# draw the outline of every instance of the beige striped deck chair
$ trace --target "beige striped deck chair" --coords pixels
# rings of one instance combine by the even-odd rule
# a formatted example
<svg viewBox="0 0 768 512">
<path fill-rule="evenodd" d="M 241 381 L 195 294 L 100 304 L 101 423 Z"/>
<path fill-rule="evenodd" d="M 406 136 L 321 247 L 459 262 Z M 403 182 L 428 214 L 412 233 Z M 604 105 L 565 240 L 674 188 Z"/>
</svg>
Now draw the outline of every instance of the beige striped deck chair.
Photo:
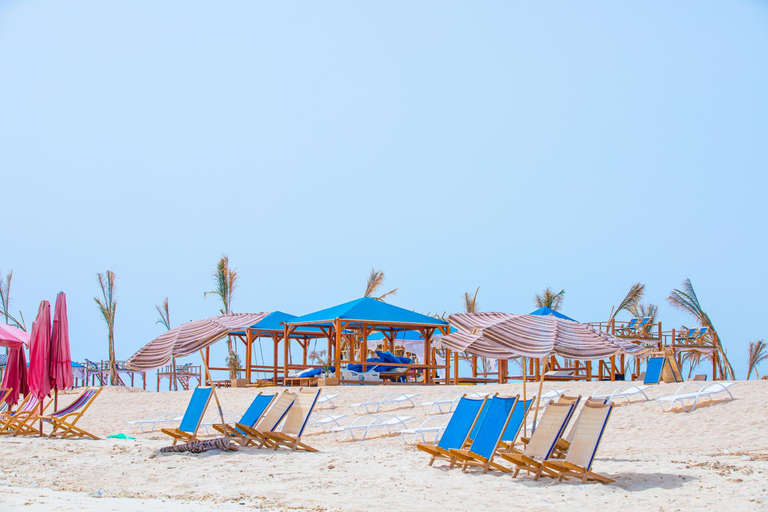
<svg viewBox="0 0 768 512">
<path fill-rule="evenodd" d="M 297 396 L 296 392 L 286 391 L 273 401 L 271 406 L 256 424 L 255 426 L 250 426 L 239 423 L 236 423 L 236 428 L 246 435 L 240 441 L 241 446 L 248 446 L 253 445 L 259 448 L 266 446 L 272 446 L 269 440 L 264 434 L 275 430 L 293 405 Z"/>
<path fill-rule="evenodd" d="M 304 430 L 321 392 L 322 388 L 316 388 L 315 390 L 305 389 L 300 389 L 295 400 L 288 411 L 284 422 L 279 431 L 275 430 L 262 432 L 268 440 L 268 442 L 276 451 L 281 445 L 292 450 L 304 450 L 314 452 L 318 450 L 300 441 Z"/>
</svg>

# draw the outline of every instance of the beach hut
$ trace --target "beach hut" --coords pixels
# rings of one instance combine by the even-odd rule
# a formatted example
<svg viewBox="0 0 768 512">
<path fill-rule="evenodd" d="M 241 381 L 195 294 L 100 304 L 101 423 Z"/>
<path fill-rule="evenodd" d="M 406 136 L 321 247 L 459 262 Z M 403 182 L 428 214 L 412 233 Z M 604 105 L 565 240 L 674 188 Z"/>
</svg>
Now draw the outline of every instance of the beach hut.
<svg viewBox="0 0 768 512">
<path fill-rule="evenodd" d="M 284 323 L 284 340 L 290 340 L 294 332 L 299 332 L 308 328 L 318 328 L 328 340 L 328 352 L 331 356 L 337 370 L 348 364 L 360 364 L 364 373 L 371 364 L 367 362 L 368 348 L 368 337 L 375 332 L 383 333 L 384 348 L 389 352 L 398 334 L 404 331 L 417 331 L 424 337 L 424 360 L 418 364 L 406 363 L 393 363 L 394 367 L 406 367 L 407 371 L 416 372 L 423 376 L 418 382 L 428 384 L 433 382 L 439 370 L 445 373 L 440 377 L 449 383 L 450 365 L 439 365 L 435 363 L 432 342 L 435 333 L 448 334 L 450 326 L 446 321 L 402 308 L 371 298 L 364 297 L 359 299 L 296 318 Z M 284 347 L 284 374 L 288 374 L 288 343 Z M 345 336 L 345 331 L 352 331 L 355 335 L 346 337 L 347 348 L 342 352 L 342 340 Z M 341 371 L 337 371 L 337 375 L 341 375 Z"/>
</svg>

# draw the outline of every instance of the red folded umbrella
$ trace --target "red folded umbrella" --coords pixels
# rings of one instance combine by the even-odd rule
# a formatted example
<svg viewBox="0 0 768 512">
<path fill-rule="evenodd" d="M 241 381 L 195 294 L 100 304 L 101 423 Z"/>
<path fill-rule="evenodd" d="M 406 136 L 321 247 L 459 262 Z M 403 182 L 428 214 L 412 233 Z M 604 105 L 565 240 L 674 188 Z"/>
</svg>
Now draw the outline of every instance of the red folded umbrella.
<svg viewBox="0 0 768 512">
<path fill-rule="evenodd" d="M 29 391 L 28 383 L 27 366 L 25 351 L 22 345 L 22 348 L 14 348 L 10 349 L 1 387 L 12 390 L 5 401 L 10 405 L 17 403 L 20 395 L 27 395 Z"/>
<path fill-rule="evenodd" d="M 51 350 L 50 345 L 51 322 L 50 307 L 50 303 L 44 300 L 40 304 L 36 320 L 33 324 L 30 339 L 30 355 L 29 374 L 28 379 L 30 392 L 42 402 L 46 396 L 50 396 L 50 392 L 52 388 L 51 383 L 49 363 Z"/>
<path fill-rule="evenodd" d="M 20 348 L 29 344 L 29 333 L 26 332 L 6 324 L 0 324 L 0 346 L 10 348 Z"/>
<path fill-rule="evenodd" d="M 50 344 L 51 344 L 51 350 L 49 363 L 51 383 L 52 388 L 57 391 L 66 389 L 74 386 L 74 379 L 71 366 L 71 359 L 66 299 L 65 292 L 60 292 L 57 296 L 54 313 Z"/>
</svg>

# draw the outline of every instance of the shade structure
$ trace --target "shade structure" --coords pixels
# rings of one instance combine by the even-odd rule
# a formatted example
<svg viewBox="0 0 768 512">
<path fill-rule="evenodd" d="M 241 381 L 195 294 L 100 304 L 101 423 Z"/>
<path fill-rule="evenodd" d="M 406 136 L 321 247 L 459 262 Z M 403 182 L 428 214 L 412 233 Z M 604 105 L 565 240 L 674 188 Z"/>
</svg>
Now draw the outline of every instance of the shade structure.
<svg viewBox="0 0 768 512">
<path fill-rule="evenodd" d="M 52 388 L 56 390 L 62 390 L 74 387 L 70 347 L 68 322 L 66 300 L 66 296 L 64 292 L 60 292 L 57 296 L 54 312 L 53 323 L 51 335 L 51 352 L 49 365 L 50 369 L 50 375 Z"/>
<path fill-rule="evenodd" d="M 308 324 L 321 325 L 331 325 L 334 320 L 340 320 L 354 324 L 366 323 L 371 325 L 384 324 L 391 326 L 401 326 L 405 330 L 410 330 L 420 327 L 434 328 L 447 327 L 448 323 L 442 320 L 402 308 L 368 297 L 364 297 L 359 299 L 296 318 L 285 323 L 289 325 Z"/>
<path fill-rule="evenodd" d="M 6 324 L 0 324 L 0 347 L 14 348 L 18 348 L 29 345 L 30 334 L 26 332 Z"/>
<path fill-rule="evenodd" d="M 530 315 L 543 316 L 555 316 L 555 317 L 576 322 L 577 321 L 563 314 L 548 307 L 542 307 L 530 313 Z"/>
<path fill-rule="evenodd" d="M 5 400 L 8 405 L 15 404 L 18 400 L 20 395 L 25 395 L 29 392 L 28 379 L 28 371 L 25 351 L 22 346 L 21 348 L 14 348 L 10 349 L 2 381 L 3 388 L 12 390 Z"/>
<path fill-rule="evenodd" d="M 50 345 L 51 323 L 50 303 L 45 300 L 41 302 L 36 319 L 33 324 L 30 336 L 30 350 L 29 373 L 28 380 L 30 393 L 42 402 L 43 398 L 50 395 L 51 388 L 50 370 L 49 365 L 51 349 Z"/>
<path fill-rule="evenodd" d="M 160 367 L 170 362 L 172 357 L 182 357 L 190 355 L 199 351 L 227 336 L 228 332 L 233 329 L 243 329 L 257 323 L 269 313 L 255 313 L 227 314 L 195 321 L 187 323 L 169 330 L 137 351 L 126 363 L 129 368 L 145 371 Z"/>
<path fill-rule="evenodd" d="M 477 354 L 490 346 L 510 354 L 539 359 L 554 355 L 570 359 L 601 359 L 621 353 L 639 355 L 648 349 L 594 329 L 587 324 L 566 320 L 555 316 L 521 315 L 502 313 L 476 313 L 472 314 L 454 314 L 449 317 L 449 323 L 461 331 L 444 337 L 442 343 L 449 346 L 465 345 L 464 351 Z"/>
</svg>

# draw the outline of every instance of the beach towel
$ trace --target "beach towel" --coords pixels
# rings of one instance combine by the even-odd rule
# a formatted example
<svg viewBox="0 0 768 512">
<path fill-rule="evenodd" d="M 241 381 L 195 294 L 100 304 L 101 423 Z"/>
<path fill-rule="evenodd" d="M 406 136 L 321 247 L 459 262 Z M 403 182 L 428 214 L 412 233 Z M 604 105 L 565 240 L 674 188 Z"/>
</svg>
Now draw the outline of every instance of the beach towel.
<svg viewBox="0 0 768 512">
<path fill-rule="evenodd" d="M 183 444 L 169 446 L 159 449 L 163 453 L 182 452 L 201 453 L 210 450 L 235 451 L 237 450 L 237 446 L 230 442 L 230 438 L 225 437 L 200 441 L 195 441 Z"/>
</svg>

